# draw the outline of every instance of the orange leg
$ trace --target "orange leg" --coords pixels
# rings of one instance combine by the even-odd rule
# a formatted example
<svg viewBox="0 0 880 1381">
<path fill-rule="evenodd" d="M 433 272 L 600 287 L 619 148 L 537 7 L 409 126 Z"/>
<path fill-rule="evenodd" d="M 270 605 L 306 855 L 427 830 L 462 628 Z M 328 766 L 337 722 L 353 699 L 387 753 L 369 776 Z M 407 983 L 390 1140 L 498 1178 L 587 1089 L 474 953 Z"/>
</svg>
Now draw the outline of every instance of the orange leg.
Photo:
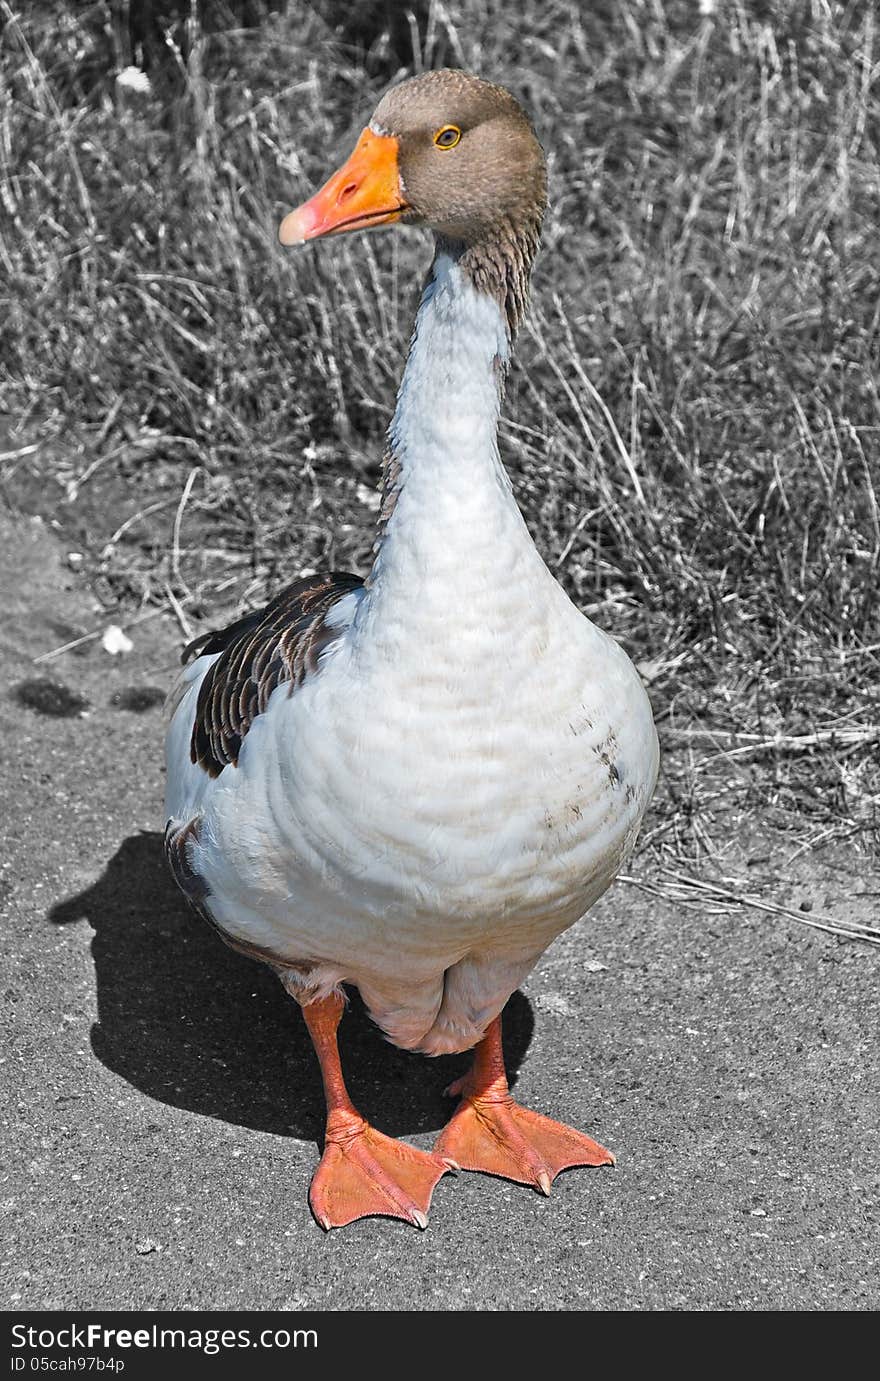
<svg viewBox="0 0 880 1381">
<path fill-rule="evenodd" d="M 427 1225 L 427 1213 L 436 1182 L 453 1166 L 439 1154 L 426 1153 L 378 1132 L 360 1116 L 350 1101 L 341 1070 L 336 1033 L 344 1006 L 344 998 L 335 994 L 301 1008 L 321 1067 L 327 1108 L 324 1154 L 310 1186 L 309 1201 L 316 1220 L 326 1230 L 344 1225 L 364 1216 L 383 1215 L 403 1218 L 424 1229 Z"/>
<path fill-rule="evenodd" d="M 585 1135 L 517 1104 L 509 1091 L 503 1059 L 500 1016 L 493 1021 L 476 1049 L 472 1069 L 446 1091 L 451 1095 L 461 1095 L 461 1102 L 434 1147 L 436 1155 L 453 1159 L 463 1169 L 485 1172 L 537 1187 L 546 1195 L 556 1174 L 568 1167 L 614 1164 L 613 1154 Z"/>
</svg>

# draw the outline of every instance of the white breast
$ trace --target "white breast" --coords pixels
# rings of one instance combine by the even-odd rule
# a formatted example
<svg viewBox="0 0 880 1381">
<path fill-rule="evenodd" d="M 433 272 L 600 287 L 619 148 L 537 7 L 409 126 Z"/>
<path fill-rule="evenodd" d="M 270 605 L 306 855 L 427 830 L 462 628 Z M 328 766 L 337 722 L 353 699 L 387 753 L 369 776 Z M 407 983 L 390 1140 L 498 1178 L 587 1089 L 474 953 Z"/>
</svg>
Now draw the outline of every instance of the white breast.
<svg viewBox="0 0 880 1381">
<path fill-rule="evenodd" d="M 198 769 L 176 774 L 171 764 L 191 730 L 198 678 L 177 710 L 170 737 L 170 811 L 181 822 L 190 808 L 203 819 L 192 862 L 208 884 L 210 912 L 228 933 L 292 961 L 314 963 L 326 990 L 341 980 L 357 983 L 374 1015 L 397 1043 L 436 1052 L 470 1046 L 554 936 L 578 919 L 607 887 L 633 843 L 657 773 L 657 745 L 649 705 L 636 673 L 620 648 L 579 614 L 547 571 L 525 527 L 494 447 L 498 352 L 503 333 L 495 305 L 441 285 L 429 300 L 407 371 L 422 411 L 408 407 L 406 384 L 392 431 L 402 469 L 402 487 L 367 593 L 338 616 L 349 627 L 293 696 L 280 686 L 243 741 L 239 763 L 212 780 Z"/>
</svg>

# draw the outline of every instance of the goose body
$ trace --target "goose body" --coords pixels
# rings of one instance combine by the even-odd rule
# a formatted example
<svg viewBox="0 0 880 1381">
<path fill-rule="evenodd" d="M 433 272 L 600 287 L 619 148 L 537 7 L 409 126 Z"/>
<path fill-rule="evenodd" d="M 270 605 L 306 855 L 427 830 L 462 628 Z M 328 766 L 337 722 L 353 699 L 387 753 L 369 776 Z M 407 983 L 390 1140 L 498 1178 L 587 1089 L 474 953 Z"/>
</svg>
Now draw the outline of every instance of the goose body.
<svg viewBox="0 0 880 1381">
<path fill-rule="evenodd" d="M 496 446 L 501 390 L 511 344 L 511 292 L 487 291 L 479 273 L 442 240 L 421 303 L 390 433 L 380 531 L 370 575 L 301 582 L 266 611 L 217 636 L 185 671 L 167 741 L 167 836 L 172 867 L 191 897 L 230 942 L 271 962 L 310 1020 L 349 983 L 358 987 L 374 1019 L 396 1045 L 433 1054 L 464 1050 L 487 1038 L 507 999 L 555 936 L 581 918 L 609 885 L 632 848 L 655 782 L 659 752 L 650 707 L 638 675 L 620 646 L 579 612 L 546 567 L 520 514 Z M 370 148 L 390 135 L 376 118 Z"/>
</svg>

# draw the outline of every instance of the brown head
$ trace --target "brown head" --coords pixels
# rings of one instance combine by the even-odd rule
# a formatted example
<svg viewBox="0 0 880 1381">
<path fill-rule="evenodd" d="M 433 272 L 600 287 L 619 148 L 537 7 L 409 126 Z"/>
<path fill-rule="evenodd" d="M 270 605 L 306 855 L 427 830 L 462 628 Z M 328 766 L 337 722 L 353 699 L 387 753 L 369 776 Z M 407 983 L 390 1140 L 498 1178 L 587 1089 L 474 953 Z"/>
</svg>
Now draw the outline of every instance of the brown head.
<svg viewBox="0 0 880 1381">
<path fill-rule="evenodd" d="M 510 92 L 461 70 L 430 71 L 394 87 L 383 97 L 350 158 L 312 198 L 283 220 L 278 237 L 285 245 L 401 221 L 431 228 L 444 248 L 452 252 L 477 286 L 500 299 L 513 328 L 521 315 L 546 201 L 545 158 L 528 118 Z"/>
</svg>

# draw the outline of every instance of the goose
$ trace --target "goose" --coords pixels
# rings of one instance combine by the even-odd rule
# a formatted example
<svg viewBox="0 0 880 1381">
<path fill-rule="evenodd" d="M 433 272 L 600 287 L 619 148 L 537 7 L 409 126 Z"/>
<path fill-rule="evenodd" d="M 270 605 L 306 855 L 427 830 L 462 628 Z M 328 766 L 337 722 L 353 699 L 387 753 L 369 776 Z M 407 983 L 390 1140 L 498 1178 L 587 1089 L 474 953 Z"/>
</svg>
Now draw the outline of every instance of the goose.
<svg viewBox="0 0 880 1381">
<path fill-rule="evenodd" d="M 279 227 L 284 247 L 398 223 L 428 228 L 436 245 L 386 442 L 374 559 L 366 578 L 342 573 L 311 574 L 287 586 L 265 607 L 195 641 L 177 689 L 167 740 L 166 855 L 182 891 L 231 946 L 272 966 L 302 1011 L 321 1069 L 326 1100 L 325 1145 L 308 1194 L 314 1218 L 326 1230 L 369 1215 L 396 1216 L 424 1228 L 435 1185 L 448 1170 L 482 1171 L 547 1192 L 563 1168 L 613 1164 L 614 1156 L 587 1135 L 519 1105 L 509 1091 L 502 1050 L 501 1010 L 553 939 L 589 912 L 631 853 L 658 774 L 658 745 L 650 704 L 637 672 L 619 644 L 580 613 L 549 571 L 525 525 L 500 457 L 497 434 L 503 386 L 516 330 L 523 316 L 546 203 L 545 158 L 529 118 L 508 90 L 460 70 L 434 70 L 404 81 L 385 93 L 347 162 Z M 361 1116 L 348 1095 L 336 1041 L 347 985 L 357 987 L 370 1014 L 392 1044 L 430 1056 L 475 1049 L 471 1069 L 449 1089 L 459 1103 L 430 1153 L 384 1135 Z"/>
</svg>

